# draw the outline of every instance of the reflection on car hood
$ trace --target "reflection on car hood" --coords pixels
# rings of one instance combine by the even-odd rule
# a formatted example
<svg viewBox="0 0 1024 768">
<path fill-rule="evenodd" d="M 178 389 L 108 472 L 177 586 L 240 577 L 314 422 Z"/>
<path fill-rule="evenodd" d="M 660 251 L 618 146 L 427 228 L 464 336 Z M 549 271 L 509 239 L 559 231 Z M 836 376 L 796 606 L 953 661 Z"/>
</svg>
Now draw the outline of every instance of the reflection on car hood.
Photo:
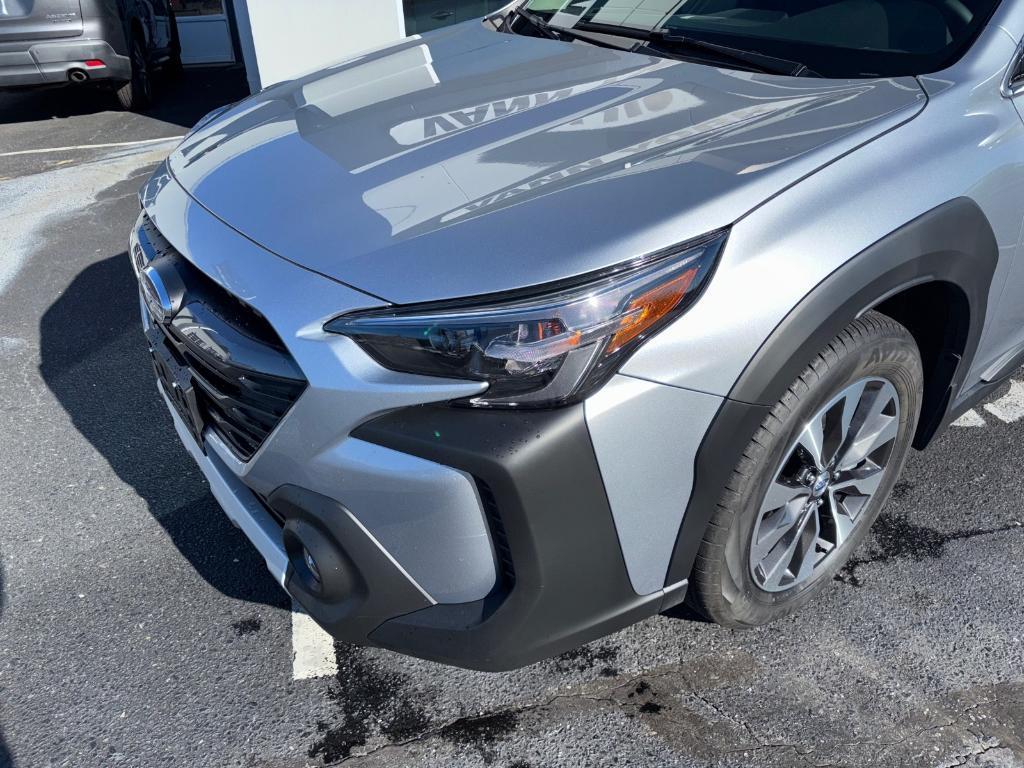
<svg viewBox="0 0 1024 768">
<path fill-rule="evenodd" d="M 173 175 L 198 202 L 243 234 L 286 259 L 398 304 L 510 290 L 573 276 L 677 243 L 729 224 L 760 203 L 832 159 L 915 115 L 926 99 L 914 79 L 843 81 L 782 77 L 725 70 L 581 44 L 500 34 L 473 22 L 418 38 L 268 90 L 233 107 L 188 137 L 168 162 Z"/>
</svg>

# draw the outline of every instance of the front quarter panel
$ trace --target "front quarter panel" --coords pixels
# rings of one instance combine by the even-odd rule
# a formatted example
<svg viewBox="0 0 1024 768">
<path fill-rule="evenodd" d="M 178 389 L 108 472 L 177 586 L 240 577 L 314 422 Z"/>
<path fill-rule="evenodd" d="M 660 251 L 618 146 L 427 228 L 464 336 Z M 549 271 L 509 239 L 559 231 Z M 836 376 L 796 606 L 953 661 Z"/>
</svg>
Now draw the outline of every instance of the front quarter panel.
<svg viewBox="0 0 1024 768">
<path fill-rule="evenodd" d="M 625 374 L 728 397 L 745 368 L 773 331 L 800 302 L 846 263 L 901 227 L 949 201 L 965 197 L 977 204 L 991 225 L 1000 253 L 987 305 L 997 304 L 999 289 L 1009 274 L 1021 229 L 1024 174 L 1021 151 L 1024 127 L 1009 102 L 999 94 L 1000 81 L 1015 47 L 1011 38 L 999 27 L 989 27 L 972 52 L 955 69 L 931 79 L 930 102 L 919 117 L 848 154 L 758 208 L 735 224 L 717 270 L 702 298 L 684 316 L 641 348 L 622 369 Z M 998 352 L 998 341 L 983 334 L 974 369 Z M 989 327 L 993 312 L 975 319 Z M 884 296 L 868 299 L 867 308 Z"/>
<path fill-rule="evenodd" d="M 585 402 L 586 420 L 597 458 L 627 570 L 634 590 L 641 595 L 649 595 L 663 588 L 682 512 L 693 488 L 696 455 L 706 430 L 721 406 L 722 398 L 619 375 Z"/>
</svg>

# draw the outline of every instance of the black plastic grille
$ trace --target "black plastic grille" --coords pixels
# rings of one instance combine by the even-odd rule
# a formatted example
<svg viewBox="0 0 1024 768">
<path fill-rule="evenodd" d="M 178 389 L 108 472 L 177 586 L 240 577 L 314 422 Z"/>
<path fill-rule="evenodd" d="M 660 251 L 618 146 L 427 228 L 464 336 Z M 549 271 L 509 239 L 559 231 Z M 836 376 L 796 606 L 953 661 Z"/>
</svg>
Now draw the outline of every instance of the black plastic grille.
<svg viewBox="0 0 1024 768">
<path fill-rule="evenodd" d="M 144 218 L 139 238 L 145 252 L 131 254 L 138 268 L 152 264 L 162 270 L 172 269 L 185 288 L 179 309 L 163 322 L 152 321 L 159 334 L 149 333 L 151 345 L 159 342 L 172 359 L 177 372 L 176 383 L 160 376 L 165 388 L 180 389 L 184 378 L 193 391 L 184 400 L 193 403 L 192 413 L 182 415 L 200 423 L 189 425 L 196 432 L 207 426 L 214 430 L 241 460 L 250 459 L 305 389 L 307 383 L 296 363 L 265 318 L 215 283 L 169 246 L 149 220 Z M 147 259 L 150 243 L 154 246 L 155 258 Z"/>
<path fill-rule="evenodd" d="M 502 591 L 509 591 L 515 582 L 515 571 L 510 547 L 508 541 L 507 535 L 493 491 L 482 479 L 476 478 L 478 490 L 487 522 L 489 527 L 499 567 L 499 580 L 498 589 Z"/>
<path fill-rule="evenodd" d="M 226 364 L 199 350 L 182 336 L 174 324 L 162 327 L 168 347 L 175 352 L 175 356 L 191 373 L 201 416 L 241 459 L 246 460 L 252 457 L 306 387 L 305 380 L 284 379 L 258 371 Z"/>
</svg>

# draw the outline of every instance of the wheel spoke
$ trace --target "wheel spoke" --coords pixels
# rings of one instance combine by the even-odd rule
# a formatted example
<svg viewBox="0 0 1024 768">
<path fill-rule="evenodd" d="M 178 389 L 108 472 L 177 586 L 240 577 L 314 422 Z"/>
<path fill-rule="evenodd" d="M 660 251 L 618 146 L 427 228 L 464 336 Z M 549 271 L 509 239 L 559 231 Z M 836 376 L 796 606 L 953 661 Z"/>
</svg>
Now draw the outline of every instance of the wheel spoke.
<svg viewBox="0 0 1024 768">
<path fill-rule="evenodd" d="M 855 468 L 876 451 L 895 439 L 899 430 L 898 410 L 894 407 L 890 407 L 894 401 L 895 393 L 887 387 L 871 393 L 866 393 L 863 402 L 863 416 L 858 415 L 854 434 L 847 440 L 847 445 L 839 457 L 838 465 L 841 471 Z M 892 410 L 891 414 L 885 411 Z"/>
<path fill-rule="evenodd" d="M 841 458 L 838 464 L 840 470 L 850 470 L 857 467 L 876 451 L 894 440 L 898 436 L 899 424 L 898 417 L 879 415 L 871 427 L 862 429 Z"/>
<path fill-rule="evenodd" d="M 867 379 L 853 385 L 843 393 L 838 403 L 828 411 L 827 421 L 831 420 L 830 428 L 826 434 L 826 451 L 824 457 L 826 464 L 830 464 L 847 449 L 852 436 L 851 429 L 867 385 Z"/>
<path fill-rule="evenodd" d="M 804 448 L 812 461 L 816 469 L 821 470 L 825 467 L 824 452 L 824 431 L 823 424 L 824 418 L 823 414 L 819 414 L 808 423 L 797 438 L 797 445 Z"/>
<path fill-rule="evenodd" d="M 755 562 L 759 563 L 769 556 L 774 548 L 799 521 L 806 504 L 808 497 L 804 496 L 792 500 L 773 512 L 763 516 L 759 523 L 752 549 L 751 557 Z"/>
<path fill-rule="evenodd" d="M 841 473 L 838 480 L 832 486 L 833 491 L 849 495 L 870 496 L 875 494 L 880 486 L 885 474 L 883 468 L 873 465 L 868 468 L 864 468 L 858 471 Z"/>
<path fill-rule="evenodd" d="M 831 488 L 829 494 L 829 510 L 835 530 L 833 545 L 837 548 L 843 544 L 849 536 L 853 529 L 856 522 L 844 502 L 841 498 L 842 494 Z"/>
<path fill-rule="evenodd" d="M 783 506 L 801 496 L 807 497 L 807 489 L 801 486 L 796 486 L 790 485 L 780 479 L 772 483 L 768 490 L 760 510 L 761 514 L 764 515 Z"/>
<path fill-rule="evenodd" d="M 868 382 L 865 380 L 855 384 L 844 393 L 844 404 L 842 416 L 842 431 L 844 439 L 849 437 L 852 423 L 862 401 L 863 401 L 866 387 Z"/>
<path fill-rule="evenodd" d="M 800 558 L 794 581 L 799 582 L 809 577 L 818 561 L 817 552 L 817 545 L 820 533 L 820 520 L 817 510 L 809 515 L 798 539 L 799 543 L 797 553 Z"/>
<path fill-rule="evenodd" d="M 775 552 L 761 561 L 760 565 L 763 571 L 765 587 L 769 589 L 778 589 L 786 575 L 795 576 L 792 572 L 790 567 L 793 563 L 804 539 L 804 534 L 810 519 L 818 517 L 808 508 L 804 507 L 794 525 L 789 528 L 781 546 L 777 547 Z"/>
</svg>

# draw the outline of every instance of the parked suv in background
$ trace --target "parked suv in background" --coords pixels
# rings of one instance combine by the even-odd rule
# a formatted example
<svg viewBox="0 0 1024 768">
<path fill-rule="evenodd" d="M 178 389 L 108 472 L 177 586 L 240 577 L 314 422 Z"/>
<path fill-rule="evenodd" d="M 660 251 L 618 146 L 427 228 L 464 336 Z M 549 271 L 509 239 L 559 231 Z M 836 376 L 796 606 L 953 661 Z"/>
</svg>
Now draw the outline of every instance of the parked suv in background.
<svg viewBox="0 0 1024 768">
<path fill-rule="evenodd" d="M 181 69 L 181 51 L 175 20 L 168 0 L 0 0 L 0 89 L 77 84 L 93 84 L 115 89 L 120 104 L 126 109 L 139 110 L 149 106 L 153 97 L 152 72 L 159 67 L 173 72 Z"/>
<path fill-rule="evenodd" d="M 823 2 L 692 0 L 667 13 L 645 3 L 528 1 L 488 18 L 407 40 L 266 91 L 204 119 L 144 187 L 131 250 L 154 367 L 177 430 L 228 514 L 248 535 L 284 588 L 336 637 L 468 667 L 505 670 L 567 649 L 683 602 L 723 625 L 748 628 L 789 614 L 826 586 L 864 538 L 894 486 L 911 446 L 920 448 L 1018 369 L 1024 356 L 1024 124 L 1019 113 L 1023 0 L 835 0 Z"/>
</svg>

